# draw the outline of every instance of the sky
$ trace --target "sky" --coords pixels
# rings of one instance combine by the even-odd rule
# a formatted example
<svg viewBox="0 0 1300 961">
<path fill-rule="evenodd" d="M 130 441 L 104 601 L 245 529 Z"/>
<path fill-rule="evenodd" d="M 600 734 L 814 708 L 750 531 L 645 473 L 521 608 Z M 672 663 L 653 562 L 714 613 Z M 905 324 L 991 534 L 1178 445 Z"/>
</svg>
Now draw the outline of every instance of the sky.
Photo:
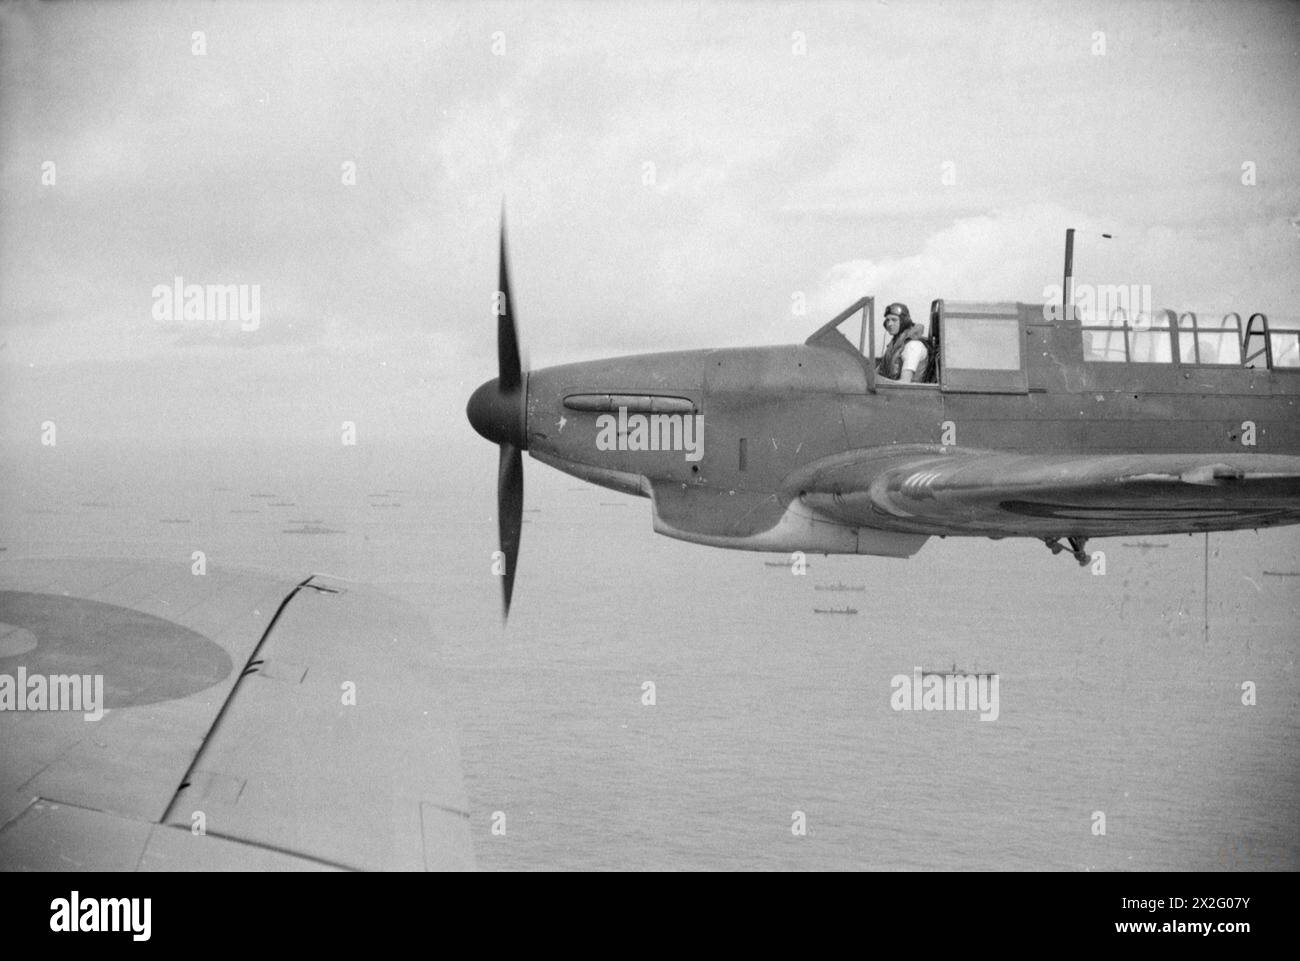
<svg viewBox="0 0 1300 961">
<path fill-rule="evenodd" d="M 1080 282 L 1150 285 L 1156 305 L 1295 314 L 1300 281 L 1300 5 L 1258 3 L 611 3 L 91 3 L 0 6 L 0 444 L 34 446 L 45 420 L 58 422 L 63 444 L 111 439 L 219 443 L 245 438 L 331 439 L 349 419 L 362 437 L 429 443 L 495 460 L 462 416 L 467 394 L 495 373 L 493 298 L 500 210 L 507 208 L 515 307 L 532 366 L 665 349 L 797 342 L 861 294 L 909 302 L 919 314 L 932 298 L 1040 301 L 1060 276 L 1064 228 L 1075 227 Z M 158 290 L 181 283 L 257 287 L 258 329 L 242 331 L 237 319 L 158 317 Z"/>
</svg>

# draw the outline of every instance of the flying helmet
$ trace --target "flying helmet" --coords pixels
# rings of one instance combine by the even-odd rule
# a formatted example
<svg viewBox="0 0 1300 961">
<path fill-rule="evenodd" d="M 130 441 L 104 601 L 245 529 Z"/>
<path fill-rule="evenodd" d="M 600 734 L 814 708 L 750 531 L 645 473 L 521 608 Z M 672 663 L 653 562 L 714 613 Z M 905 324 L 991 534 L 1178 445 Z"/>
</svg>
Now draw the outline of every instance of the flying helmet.
<svg viewBox="0 0 1300 961">
<path fill-rule="evenodd" d="M 898 317 L 900 321 L 900 331 L 905 330 L 913 324 L 909 311 L 906 305 L 900 302 L 896 302 L 888 305 L 885 311 L 885 317 L 886 319 L 892 315 Z"/>
</svg>

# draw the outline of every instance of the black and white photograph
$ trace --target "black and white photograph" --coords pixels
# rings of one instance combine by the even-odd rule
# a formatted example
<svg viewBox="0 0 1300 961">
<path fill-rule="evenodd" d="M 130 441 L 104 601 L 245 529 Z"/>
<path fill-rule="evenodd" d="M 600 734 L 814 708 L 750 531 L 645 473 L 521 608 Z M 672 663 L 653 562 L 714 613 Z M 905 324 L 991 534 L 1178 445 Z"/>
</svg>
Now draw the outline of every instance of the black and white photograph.
<svg viewBox="0 0 1300 961">
<path fill-rule="evenodd" d="M 537 2 L 88 1 L 0 5 L 0 871 L 71 875 L 33 929 L 148 938 L 145 904 L 112 909 L 113 876 L 159 872 L 789 872 L 1162 874 L 1087 912 L 1099 929 L 1239 938 L 1252 928 L 1240 877 L 1300 869 L 1300 416 L 1300 4 L 1259 0 L 719 2 L 541 0 Z"/>
</svg>

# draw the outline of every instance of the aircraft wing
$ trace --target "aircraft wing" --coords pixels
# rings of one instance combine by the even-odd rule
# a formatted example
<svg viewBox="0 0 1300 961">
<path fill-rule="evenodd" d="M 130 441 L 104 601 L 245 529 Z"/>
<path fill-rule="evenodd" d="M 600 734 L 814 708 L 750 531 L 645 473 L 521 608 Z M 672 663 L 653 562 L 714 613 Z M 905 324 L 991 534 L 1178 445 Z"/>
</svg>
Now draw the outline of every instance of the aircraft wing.
<svg viewBox="0 0 1300 961">
<path fill-rule="evenodd" d="M 321 575 L 285 580 L 215 570 L 198 577 L 187 567 L 120 562 L 59 560 L 0 562 L 0 870 L 201 870 L 472 869 L 466 798 L 435 645 L 426 622 L 406 606 L 360 585 Z M 72 702 L 71 677 L 102 677 L 102 718 L 86 719 L 86 710 L 49 710 Z M 62 678 L 62 702 L 54 704 L 54 681 L 38 707 L 35 679 Z M 19 678 L 27 687 L 22 705 L 13 700 Z M 87 708 L 88 682 L 77 707 Z"/>
<path fill-rule="evenodd" d="M 1294 522 L 1300 514 L 1300 457 L 1262 454 L 1042 455 L 897 447 L 853 452 L 815 463 L 788 480 L 787 490 L 798 493 L 808 508 L 843 523 L 896 531 L 1046 536 L 1160 533 L 1176 526 L 1179 531 L 1200 519 L 1208 522 L 1236 518 L 1244 528 Z"/>
</svg>

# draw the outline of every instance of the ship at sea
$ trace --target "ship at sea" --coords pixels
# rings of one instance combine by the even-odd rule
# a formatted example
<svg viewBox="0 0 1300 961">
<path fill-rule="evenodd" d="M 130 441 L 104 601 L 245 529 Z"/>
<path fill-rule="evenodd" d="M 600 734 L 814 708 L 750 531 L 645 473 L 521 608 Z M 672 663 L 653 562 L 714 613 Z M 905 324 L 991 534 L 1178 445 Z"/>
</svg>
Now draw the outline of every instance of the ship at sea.
<svg viewBox="0 0 1300 961">
<path fill-rule="evenodd" d="M 939 669 L 935 670 L 927 669 L 922 669 L 922 676 L 936 676 L 941 677 L 954 676 L 995 677 L 999 676 L 997 672 L 975 672 L 959 669 L 955 662 L 950 669 Z"/>
</svg>

